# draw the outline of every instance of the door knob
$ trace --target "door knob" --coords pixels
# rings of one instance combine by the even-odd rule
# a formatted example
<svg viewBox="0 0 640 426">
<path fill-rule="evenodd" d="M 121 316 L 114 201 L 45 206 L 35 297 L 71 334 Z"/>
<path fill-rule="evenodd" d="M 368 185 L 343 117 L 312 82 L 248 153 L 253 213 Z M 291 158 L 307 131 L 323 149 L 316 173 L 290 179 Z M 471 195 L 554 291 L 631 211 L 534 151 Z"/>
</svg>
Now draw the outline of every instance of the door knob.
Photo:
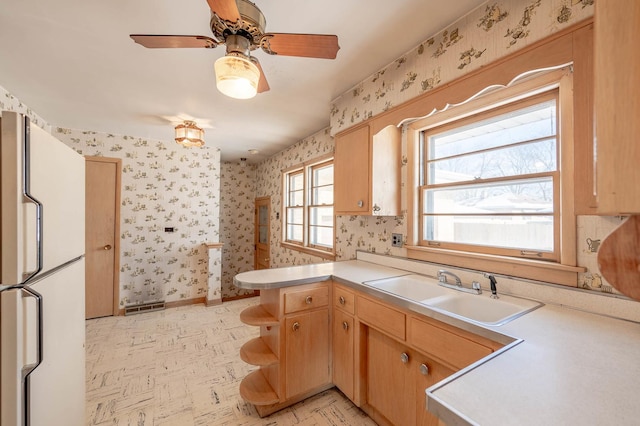
<svg viewBox="0 0 640 426">
<path fill-rule="evenodd" d="M 108 244 L 106 245 L 102 248 L 106 251 L 111 250 L 112 246 Z"/>
</svg>

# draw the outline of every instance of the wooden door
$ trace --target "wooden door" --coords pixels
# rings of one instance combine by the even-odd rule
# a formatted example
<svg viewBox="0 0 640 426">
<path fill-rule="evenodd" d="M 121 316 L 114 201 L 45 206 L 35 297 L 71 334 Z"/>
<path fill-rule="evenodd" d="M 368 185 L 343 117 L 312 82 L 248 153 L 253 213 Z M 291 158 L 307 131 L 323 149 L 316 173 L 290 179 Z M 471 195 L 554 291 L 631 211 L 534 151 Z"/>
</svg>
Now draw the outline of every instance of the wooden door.
<svg viewBox="0 0 640 426">
<path fill-rule="evenodd" d="M 367 370 L 367 403 L 373 407 L 394 425 L 414 425 L 416 412 L 415 387 L 415 371 L 411 368 L 412 360 L 412 353 L 402 344 L 369 327 L 367 341 L 368 363 Z"/>
<path fill-rule="evenodd" d="M 270 197 L 262 197 L 255 200 L 255 255 L 255 269 L 266 269 L 270 268 L 270 203 Z"/>
<path fill-rule="evenodd" d="M 119 242 L 117 236 L 119 232 L 119 208 L 121 160 L 117 159 L 98 157 L 86 157 L 86 215 L 85 224 L 86 228 L 85 241 L 85 296 L 86 300 L 85 309 L 87 319 L 118 314 L 118 284 Z"/>
</svg>

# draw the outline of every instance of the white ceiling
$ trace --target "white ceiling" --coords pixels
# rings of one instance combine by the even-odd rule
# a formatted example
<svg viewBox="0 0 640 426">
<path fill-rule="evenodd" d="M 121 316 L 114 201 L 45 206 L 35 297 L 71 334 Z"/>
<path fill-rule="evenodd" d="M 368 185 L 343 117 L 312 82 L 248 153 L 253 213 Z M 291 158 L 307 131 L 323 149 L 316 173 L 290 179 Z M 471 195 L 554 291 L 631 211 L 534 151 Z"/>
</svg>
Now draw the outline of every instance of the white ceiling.
<svg viewBox="0 0 640 426">
<path fill-rule="evenodd" d="M 172 118 L 192 118 L 205 127 L 205 144 L 221 148 L 223 162 L 249 156 L 249 162 L 257 162 L 328 126 L 331 101 L 487 0 L 254 0 L 267 19 L 266 32 L 337 34 L 341 48 L 335 60 L 271 56 L 259 50 L 253 52 L 260 62 L 272 89 L 249 100 L 237 100 L 226 97 L 216 90 L 213 62 L 225 53 L 224 45 L 213 49 L 145 49 L 128 38 L 131 33 L 158 34 L 212 35 L 209 26 L 210 12 L 206 0 L 1 0 L 0 5 L 0 84 L 53 126 L 168 140 L 173 138 Z M 258 149 L 260 154 L 250 156 L 248 149 Z"/>
</svg>

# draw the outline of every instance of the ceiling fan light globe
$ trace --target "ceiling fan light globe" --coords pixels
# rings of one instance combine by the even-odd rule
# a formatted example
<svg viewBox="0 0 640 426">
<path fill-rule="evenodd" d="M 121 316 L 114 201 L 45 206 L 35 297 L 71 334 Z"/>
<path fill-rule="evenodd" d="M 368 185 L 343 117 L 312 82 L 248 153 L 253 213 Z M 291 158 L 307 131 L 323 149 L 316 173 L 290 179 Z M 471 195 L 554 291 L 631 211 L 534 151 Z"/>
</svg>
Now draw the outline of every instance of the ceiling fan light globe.
<svg viewBox="0 0 640 426">
<path fill-rule="evenodd" d="M 216 85 L 218 90 L 225 95 L 237 99 L 248 99 L 254 97 L 257 93 L 258 84 L 260 77 L 260 72 L 257 66 L 247 59 L 237 56 L 224 56 L 215 61 L 214 67 L 216 76 Z"/>
</svg>

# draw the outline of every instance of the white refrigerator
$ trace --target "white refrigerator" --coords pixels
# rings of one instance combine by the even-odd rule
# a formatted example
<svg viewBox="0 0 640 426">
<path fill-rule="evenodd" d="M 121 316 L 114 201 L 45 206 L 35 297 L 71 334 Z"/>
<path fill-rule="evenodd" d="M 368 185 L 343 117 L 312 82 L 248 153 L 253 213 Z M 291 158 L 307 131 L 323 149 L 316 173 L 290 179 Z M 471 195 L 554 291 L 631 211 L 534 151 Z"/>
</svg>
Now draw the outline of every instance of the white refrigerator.
<svg viewBox="0 0 640 426">
<path fill-rule="evenodd" d="M 4 111 L 0 119 L 1 265 L 0 300 L 0 426 L 28 425 L 33 426 L 79 426 L 85 424 L 85 289 L 84 285 L 85 163 L 83 157 L 45 131 L 30 123 L 28 118 L 21 114 Z"/>
</svg>

